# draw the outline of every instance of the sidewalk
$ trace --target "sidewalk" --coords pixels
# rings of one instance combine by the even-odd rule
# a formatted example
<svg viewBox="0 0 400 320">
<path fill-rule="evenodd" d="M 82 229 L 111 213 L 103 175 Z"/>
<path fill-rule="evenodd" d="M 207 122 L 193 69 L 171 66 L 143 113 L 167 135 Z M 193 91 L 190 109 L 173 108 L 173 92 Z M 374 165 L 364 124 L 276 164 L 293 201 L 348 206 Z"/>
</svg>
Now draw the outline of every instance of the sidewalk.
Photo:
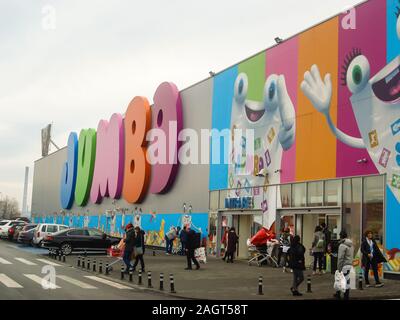
<svg viewBox="0 0 400 320">
<path fill-rule="evenodd" d="M 224 262 L 220 259 L 208 257 L 207 264 L 201 264 L 201 270 L 183 270 L 186 266 L 186 256 L 167 256 L 164 252 L 156 251 L 153 257 L 153 250 L 147 250 L 144 257 L 146 272 L 142 277 L 142 289 L 147 288 L 147 272 L 151 270 L 153 290 L 158 291 L 160 271 L 164 273 L 164 292 L 169 294 L 169 273 L 174 275 L 176 296 L 192 299 L 252 300 L 294 300 L 333 299 L 333 275 L 329 274 L 312 276 L 312 293 L 307 293 L 307 276 L 311 274 L 310 270 L 305 271 L 305 280 L 299 289 L 303 293 L 303 297 L 293 297 L 290 291 L 292 280 L 292 273 L 283 273 L 281 268 L 277 269 L 267 266 L 249 266 L 246 261 L 237 261 L 233 264 Z M 351 299 L 391 299 L 400 298 L 400 281 L 386 280 L 383 288 L 364 288 L 364 290 L 351 290 Z M 90 260 L 103 261 L 103 275 L 105 272 L 105 263 L 110 263 L 118 259 L 104 256 L 89 256 Z M 108 277 L 120 281 L 121 262 L 117 262 Z M 77 267 L 77 256 L 67 256 L 66 264 Z M 263 276 L 263 296 L 258 295 L 258 277 Z M 134 272 L 133 286 L 138 284 L 138 273 Z M 128 275 L 123 282 L 128 283 Z"/>
</svg>

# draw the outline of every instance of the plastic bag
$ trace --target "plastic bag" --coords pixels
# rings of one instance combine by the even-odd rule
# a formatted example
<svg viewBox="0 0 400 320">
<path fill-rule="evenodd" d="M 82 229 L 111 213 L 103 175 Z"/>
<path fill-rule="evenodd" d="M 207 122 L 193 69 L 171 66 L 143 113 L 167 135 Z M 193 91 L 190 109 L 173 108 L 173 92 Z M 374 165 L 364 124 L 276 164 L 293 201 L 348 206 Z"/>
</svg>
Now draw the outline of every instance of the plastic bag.
<svg viewBox="0 0 400 320">
<path fill-rule="evenodd" d="M 357 276 L 355 270 L 355 269 L 356 268 L 352 267 L 350 273 L 350 289 L 355 290 L 356 288 Z"/>
<path fill-rule="evenodd" d="M 335 291 L 340 291 L 344 293 L 345 293 L 346 289 L 346 286 L 347 282 L 343 273 L 337 270 L 336 270 L 335 274 L 335 278 L 334 287 Z"/>
<path fill-rule="evenodd" d="M 207 264 L 206 263 L 206 259 L 205 248 L 203 247 L 201 247 L 195 250 L 195 258 L 201 263 Z"/>
</svg>

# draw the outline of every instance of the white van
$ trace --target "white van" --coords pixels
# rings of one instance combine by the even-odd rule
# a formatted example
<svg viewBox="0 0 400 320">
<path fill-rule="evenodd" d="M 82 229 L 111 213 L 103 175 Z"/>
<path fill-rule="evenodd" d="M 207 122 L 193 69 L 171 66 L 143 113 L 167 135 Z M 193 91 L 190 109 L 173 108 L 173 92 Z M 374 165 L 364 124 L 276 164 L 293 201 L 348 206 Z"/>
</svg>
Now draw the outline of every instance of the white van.
<svg viewBox="0 0 400 320">
<path fill-rule="evenodd" d="M 64 229 L 69 229 L 69 227 L 65 225 L 56 224 L 48 223 L 44 223 L 42 224 L 38 224 L 34 232 L 33 240 L 33 244 L 39 247 L 41 247 L 42 241 L 47 235 L 50 235 L 59 231 L 66 230 Z"/>
</svg>

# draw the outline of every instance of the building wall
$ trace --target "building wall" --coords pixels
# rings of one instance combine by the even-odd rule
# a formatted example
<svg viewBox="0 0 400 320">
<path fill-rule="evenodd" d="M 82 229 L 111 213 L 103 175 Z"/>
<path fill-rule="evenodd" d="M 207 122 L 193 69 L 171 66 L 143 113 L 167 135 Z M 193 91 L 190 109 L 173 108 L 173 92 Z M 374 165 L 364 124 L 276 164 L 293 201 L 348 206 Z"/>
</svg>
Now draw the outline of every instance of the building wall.
<svg viewBox="0 0 400 320">
<path fill-rule="evenodd" d="M 363 175 L 386 174 L 386 249 L 398 252 L 400 247 L 400 238 L 394 230 L 400 228 L 400 97 L 398 68 L 400 64 L 400 39 L 398 0 L 371 0 L 358 6 L 352 11 L 338 15 L 242 62 L 216 75 L 214 82 L 212 127 L 220 129 L 255 129 L 254 141 L 249 141 L 244 134 L 241 138 L 242 151 L 247 144 L 254 144 L 254 157 L 244 157 L 241 151 L 238 156 L 221 144 L 222 154 L 234 160 L 232 164 L 211 164 L 210 169 L 210 191 L 228 189 L 226 196 L 230 198 L 254 197 L 254 209 L 263 211 L 263 223 L 266 228 L 273 228 L 276 212 L 275 198 L 280 202 L 279 189 L 264 186 L 285 183 L 338 178 Z M 311 80 L 309 86 L 316 97 L 311 99 L 304 82 L 307 77 Z M 264 167 L 269 175 L 261 178 L 257 175 Z M 320 75 L 309 73 L 314 65 L 318 67 Z M 329 111 L 322 112 L 325 100 Z M 330 76 L 331 92 L 328 85 L 326 75 Z M 260 110 L 266 112 L 258 119 Z M 329 125 L 327 118 L 328 113 L 332 121 Z"/>
<path fill-rule="evenodd" d="M 208 165 L 196 164 L 180 165 L 176 179 L 170 191 L 165 194 L 148 194 L 141 204 L 129 204 L 124 199 L 116 200 L 114 205 L 112 199 L 104 198 L 101 204 L 94 204 L 89 201 L 86 206 L 80 207 L 74 204 L 70 210 L 64 210 L 66 219 L 59 216 L 62 209 L 60 202 L 60 182 L 63 165 L 67 159 L 67 147 L 63 149 L 35 162 L 32 201 L 32 215 L 39 221 L 57 221 L 76 226 L 88 224 L 110 230 L 111 221 L 107 226 L 107 222 L 110 217 L 106 217 L 106 210 L 117 209 L 112 224 L 117 226 L 110 233 L 121 234 L 123 225 L 134 219 L 135 208 L 140 208 L 146 218 L 142 219 L 154 223 L 154 230 L 158 230 L 161 222 L 164 229 L 162 232 L 167 232 L 170 226 L 182 225 L 182 217 L 175 215 L 183 213 L 183 204 L 192 205 L 193 213 L 192 217 L 193 221 L 198 220 L 194 225 L 201 229 L 204 237 L 207 233 L 207 219 L 209 203 L 208 198 L 209 172 Z M 190 128 L 196 130 L 200 138 L 200 130 L 210 127 L 211 120 L 212 88 L 212 79 L 200 83 L 181 92 L 183 108 L 183 118 L 184 128 Z M 126 217 L 123 217 L 121 208 L 127 208 Z M 149 213 L 155 213 L 154 217 Z M 164 214 L 175 214 L 170 216 Z"/>
</svg>

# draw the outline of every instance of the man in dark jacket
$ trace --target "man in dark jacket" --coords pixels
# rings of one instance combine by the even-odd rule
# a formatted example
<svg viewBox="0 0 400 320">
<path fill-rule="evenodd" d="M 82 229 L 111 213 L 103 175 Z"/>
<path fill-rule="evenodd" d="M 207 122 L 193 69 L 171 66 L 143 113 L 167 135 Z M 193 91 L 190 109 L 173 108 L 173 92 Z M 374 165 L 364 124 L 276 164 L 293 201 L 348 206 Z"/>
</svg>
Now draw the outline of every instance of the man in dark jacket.
<svg viewBox="0 0 400 320">
<path fill-rule="evenodd" d="M 179 236 L 181 244 L 181 250 L 180 255 L 185 255 L 186 250 L 187 236 L 187 229 L 185 225 L 182 230 L 180 232 Z"/>
<path fill-rule="evenodd" d="M 129 273 L 129 271 L 131 267 L 131 259 L 135 244 L 135 232 L 132 224 L 130 223 L 125 227 L 126 234 L 125 241 L 124 239 L 125 245 L 125 249 L 124 251 L 123 260 L 126 266 L 125 273 Z"/>
<path fill-rule="evenodd" d="M 196 265 L 196 269 L 200 269 L 200 266 L 195 256 L 194 252 L 197 247 L 196 242 L 195 232 L 188 227 L 187 230 L 187 239 L 186 246 L 187 264 L 187 268 L 184 269 L 187 270 L 192 270 L 192 260 L 195 265 Z"/>
<path fill-rule="evenodd" d="M 304 281 L 304 277 L 303 272 L 305 269 L 305 257 L 304 255 L 306 250 L 304 246 L 300 243 L 300 236 L 296 235 L 293 239 L 291 246 L 288 252 L 289 254 L 289 266 L 293 271 L 293 284 L 291 289 L 293 296 L 303 296 L 298 290 L 298 288 L 303 281 Z"/>
<path fill-rule="evenodd" d="M 375 281 L 375 287 L 382 287 L 384 283 L 381 283 L 379 279 L 378 268 L 378 264 L 382 263 L 387 261 L 382 254 L 376 242 L 373 238 L 373 234 L 372 231 L 366 231 L 364 239 L 361 245 L 362 260 L 362 264 L 365 269 L 364 272 L 365 282 L 367 287 L 371 286 L 369 282 L 369 272 L 372 267 L 374 275 Z"/>
</svg>

